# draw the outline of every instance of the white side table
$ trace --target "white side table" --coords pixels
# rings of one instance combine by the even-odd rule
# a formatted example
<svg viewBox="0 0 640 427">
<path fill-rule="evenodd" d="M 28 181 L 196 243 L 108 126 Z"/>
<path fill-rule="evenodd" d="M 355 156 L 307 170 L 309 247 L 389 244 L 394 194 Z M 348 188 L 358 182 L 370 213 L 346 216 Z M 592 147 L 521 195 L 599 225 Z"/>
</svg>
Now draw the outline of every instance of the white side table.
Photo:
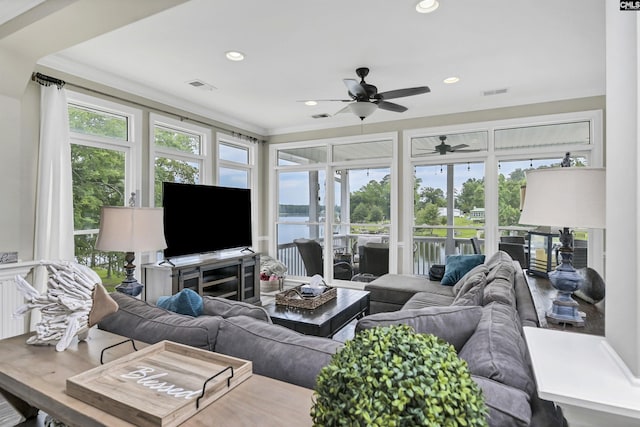
<svg viewBox="0 0 640 427">
<path fill-rule="evenodd" d="M 625 427 L 640 426 L 640 380 L 633 376 L 614 350 L 609 345 L 604 337 L 542 328 L 524 327 L 524 333 L 531 358 L 539 397 L 543 399 L 556 402 L 563 410 L 564 415 L 571 427 L 589 426 L 598 427 Z"/>
</svg>

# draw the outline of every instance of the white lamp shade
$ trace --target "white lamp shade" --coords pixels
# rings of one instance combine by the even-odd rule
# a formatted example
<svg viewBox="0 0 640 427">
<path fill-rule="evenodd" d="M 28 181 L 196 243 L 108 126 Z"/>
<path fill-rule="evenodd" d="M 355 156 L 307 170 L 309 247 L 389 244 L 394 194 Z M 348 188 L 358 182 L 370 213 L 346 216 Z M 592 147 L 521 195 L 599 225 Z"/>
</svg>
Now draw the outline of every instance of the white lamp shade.
<svg viewBox="0 0 640 427">
<path fill-rule="evenodd" d="M 578 228 L 605 228 L 605 168 L 569 167 L 534 170 L 526 172 L 526 193 L 524 204 L 519 223 L 521 224 Z"/>
<path fill-rule="evenodd" d="M 349 107 L 354 114 L 360 118 L 363 119 L 367 117 L 371 114 L 378 108 L 377 104 L 371 102 L 365 101 L 352 102 L 354 103 L 349 104 Z"/>
<path fill-rule="evenodd" d="M 159 250 L 168 247 L 164 236 L 163 215 L 163 208 L 111 207 L 104 206 L 101 211 L 100 231 L 96 243 L 96 249 L 104 251 L 133 252 L 141 252 Z"/>
</svg>

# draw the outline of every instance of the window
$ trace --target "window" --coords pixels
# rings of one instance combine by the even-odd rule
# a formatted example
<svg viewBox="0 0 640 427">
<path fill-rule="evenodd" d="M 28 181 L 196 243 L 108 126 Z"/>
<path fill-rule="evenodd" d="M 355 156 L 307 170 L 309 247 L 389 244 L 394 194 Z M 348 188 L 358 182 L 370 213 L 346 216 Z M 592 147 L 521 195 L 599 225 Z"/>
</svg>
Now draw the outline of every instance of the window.
<svg viewBox="0 0 640 427">
<path fill-rule="evenodd" d="M 226 136 L 218 140 L 218 185 L 222 186 L 240 188 L 253 188 L 252 179 L 255 154 L 254 153 L 255 149 L 254 144 L 249 145 L 240 141 L 233 141 Z"/>
<path fill-rule="evenodd" d="M 95 98 L 70 92 L 68 104 L 72 165 L 75 257 L 77 261 L 96 270 L 107 287 L 119 284 L 124 276 L 124 254 L 99 252 L 95 250 L 95 243 L 99 229 L 101 208 L 105 205 L 110 206 L 125 206 L 133 192 L 139 191 L 140 171 L 136 160 L 140 158 L 140 143 L 141 135 L 135 133 L 134 129 L 140 129 L 141 113 L 137 110 Z"/>
<path fill-rule="evenodd" d="M 169 182 L 197 184 L 207 183 L 207 176 L 210 176 L 211 161 L 206 162 L 211 136 L 210 130 L 202 127 L 153 114 L 150 114 L 152 142 L 151 157 L 153 161 L 154 199 L 154 206 L 162 206 L 162 182 Z"/>
<path fill-rule="evenodd" d="M 277 216 L 275 220 L 278 259 L 288 266 L 288 275 L 301 276 L 309 273 L 293 240 L 300 238 L 317 240 L 323 247 L 324 259 L 342 260 L 351 264 L 351 273 L 357 272 L 358 255 L 357 238 L 375 235 L 376 240 L 388 243 L 392 232 L 390 225 L 394 212 L 392 189 L 393 170 L 391 166 L 395 143 L 394 138 L 385 135 L 380 138 L 373 136 L 320 141 L 313 144 L 280 144 L 271 148 L 271 157 L 276 164 L 274 178 L 277 182 Z M 325 272 L 325 277 L 350 280 L 351 276 L 343 271 L 338 272 L 337 266 L 333 273 Z"/>
<path fill-rule="evenodd" d="M 413 225 L 411 232 L 403 230 L 404 239 L 413 242 L 413 260 L 409 260 L 409 253 L 402 259 L 404 270 L 418 274 L 427 274 L 429 265 L 435 263 L 444 264 L 446 255 L 453 253 L 467 253 L 471 252 L 470 237 L 477 237 L 485 253 L 492 253 L 497 250 L 502 236 L 526 236 L 536 225 L 519 224 L 520 210 L 520 190 L 527 169 L 559 165 L 566 152 L 570 152 L 575 166 L 591 165 L 598 166 L 602 164 L 601 111 L 588 111 L 435 128 L 405 131 L 405 151 L 411 153 L 403 168 L 403 204 L 405 208 L 404 223 Z M 582 230 L 577 239 L 588 241 L 590 253 L 599 254 L 589 258 L 589 265 L 597 269 L 603 265 L 597 262 L 603 246 L 602 232 Z M 408 181 L 408 176 L 413 171 L 414 182 Z M 445 239 L 440 244 L 437 239 Z"/>
<path fill-rule="evenodd" d="M 414 228 L 413 232 L 414 274 L 428 274 L 429 267 L 433 264 L 444 264 L 446 255 L 461 253 L 473 253 L 470 241 L 472 237 L 483 238 L 485 225 L 485 179 L 484 162 L 468 162 L 466 163 L 451 163 L 440 165 L 416 165 L 414 169 Z"/>
</svg>

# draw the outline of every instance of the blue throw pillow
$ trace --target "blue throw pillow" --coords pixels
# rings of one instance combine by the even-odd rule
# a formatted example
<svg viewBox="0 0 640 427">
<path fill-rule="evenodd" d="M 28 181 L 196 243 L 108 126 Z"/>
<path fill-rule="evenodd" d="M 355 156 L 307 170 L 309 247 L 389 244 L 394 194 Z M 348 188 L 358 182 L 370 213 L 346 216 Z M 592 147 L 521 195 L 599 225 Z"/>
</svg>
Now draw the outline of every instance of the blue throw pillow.
<svg viewBox="0 0 640 427">
<path fill-rule="evenodd" d="M 156 304 L 159 307 L 181 314 L 197 317 L 203 313 L 203 299 L 198 293 L 190 289 L 184 289 L 174 295 L 170 296 L 160 296 Z"/>
<path fill-rule="evenodd" d="M 445 266 L 445 272 L 441 282 L 442 285 L 453 286 L 469 271 L 473 268 L 483 263 L 485 259 L 485 255 L 473 254 L 475 255 L 453 255 L 447 256 Z"/>
</svg>

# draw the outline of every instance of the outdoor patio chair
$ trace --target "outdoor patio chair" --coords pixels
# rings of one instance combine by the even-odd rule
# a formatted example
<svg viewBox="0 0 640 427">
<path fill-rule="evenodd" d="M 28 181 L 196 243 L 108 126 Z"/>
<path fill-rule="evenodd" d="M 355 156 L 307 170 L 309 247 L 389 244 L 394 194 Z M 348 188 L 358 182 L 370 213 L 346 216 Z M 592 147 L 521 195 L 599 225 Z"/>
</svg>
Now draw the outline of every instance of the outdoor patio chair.
<svg viewBox="0 0 640 427">
<path fill-rule="evenodd" d="M 310 239 L 295 239 L 294 242 L 301 256 L 308 276 L 312 276 L 318 274 L 325 277 L 323 269 L 323 249 L 318 241 Z M 351 280 L 353 274 L 353 270 L 350 263 L 343 261 L 339 261 L 334 263 L 333 267 L 334 271 L 333 277 L 336 279 L 347 280 Z"/>
</svg>

